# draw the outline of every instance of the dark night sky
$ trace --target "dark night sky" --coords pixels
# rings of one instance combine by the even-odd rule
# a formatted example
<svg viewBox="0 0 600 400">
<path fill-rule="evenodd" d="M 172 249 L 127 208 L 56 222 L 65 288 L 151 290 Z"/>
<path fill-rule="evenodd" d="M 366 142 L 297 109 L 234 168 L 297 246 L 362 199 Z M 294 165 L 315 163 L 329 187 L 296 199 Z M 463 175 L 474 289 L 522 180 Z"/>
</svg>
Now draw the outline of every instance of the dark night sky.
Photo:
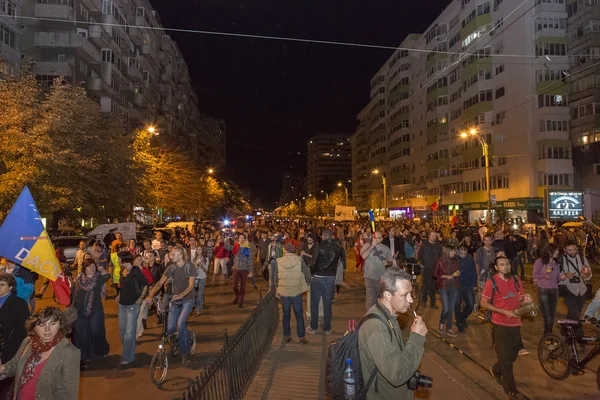
<svg viewBox="0 0 600 400">
<path fill-rule="evenodd" d="M 392 50 L 385 50 L 221 36 L 172 32 L 171 36 L 178 44 L 188 65 L 193 84 L 198 94 L 201 112 L 207 115 L 225 119 L 228 127 L 227 166 L 224 176 L 233 180 L 241 187 L 249 187 L 254 195 L 270 206 L 279 198 L 283 171 L 290 168 L 306 170 L 306 140 L 317 132 L 355 132 L 357 114 L 368 101 L 370 79 L 391 54 Z M 290 37 L 394 46 L 398 46 L 408 33 L 422 33 L 450 0 L 320 0 L 266 0 L 244 1 L 222 0 L 151 0 L 161 18 L 164 27 Z M 292 157 L 290 152 L 302 152 Z"/>
</svg>

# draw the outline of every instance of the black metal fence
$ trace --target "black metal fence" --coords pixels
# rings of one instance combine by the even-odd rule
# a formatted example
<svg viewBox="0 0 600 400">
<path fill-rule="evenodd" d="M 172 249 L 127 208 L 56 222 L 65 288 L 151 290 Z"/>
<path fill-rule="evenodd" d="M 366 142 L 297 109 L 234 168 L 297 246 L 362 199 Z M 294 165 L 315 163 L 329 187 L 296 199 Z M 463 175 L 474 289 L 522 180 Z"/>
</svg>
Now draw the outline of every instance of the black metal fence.
<svg viewBox="0 0 600 400">
<path fill-rule="evenodd" d="M 271 289 L 265 298 L 261 296 L 259 304 L 253 312 L 230 338 L 224 328 L 224 346 L 202 370 L 185 392 L 174 400 L 235 400 L 242 399 L 265 353 L 269 348 L 279 324 L 279 308 L 275 293 Z"/>
</svg>

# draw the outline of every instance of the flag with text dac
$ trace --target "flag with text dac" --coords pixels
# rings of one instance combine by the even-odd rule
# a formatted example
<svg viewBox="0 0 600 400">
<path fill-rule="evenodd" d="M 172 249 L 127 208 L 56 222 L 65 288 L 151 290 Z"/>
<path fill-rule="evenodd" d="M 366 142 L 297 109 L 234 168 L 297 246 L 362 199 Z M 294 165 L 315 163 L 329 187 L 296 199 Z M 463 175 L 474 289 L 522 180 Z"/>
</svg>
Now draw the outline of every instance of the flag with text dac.
<svg viewBox="0 0 600 400">
<path fill-rule="evenodd" d="M 55 281 L 62 270 L 49 237 L 42 223 L 41 217 L 29 190 L 25 187 L 0 228 L 0 255 L 41 275 Z"/>
</svg>

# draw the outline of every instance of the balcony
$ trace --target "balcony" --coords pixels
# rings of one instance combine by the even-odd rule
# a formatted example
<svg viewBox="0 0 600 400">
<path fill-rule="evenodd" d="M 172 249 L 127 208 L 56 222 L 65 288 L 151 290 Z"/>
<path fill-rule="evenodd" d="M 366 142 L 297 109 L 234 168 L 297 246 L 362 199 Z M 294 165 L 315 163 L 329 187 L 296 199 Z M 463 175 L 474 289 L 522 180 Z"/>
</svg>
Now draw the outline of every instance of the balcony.
<svg viewBox="0 0 600 400">
<path fill-rule="evenodd" d="M 142 123 L 144 122 L 144 118 L 142 114 L 138 109 L 133 107 L 129 107 L 128 110 L 129 115 L 129 119 L 133 122 L 138 123 Z"/>
<path fill-rule="evenodd" d="M 111 43 L 112 40 L 111 37 L 101 25 L 90 25 L 88 29 L 89 33 L 88 37 L 91 42 L 100 47 L 108 47 Z"/>
<path fill-rule="evenodd" d="M 37 18 L 46 18 L 55 19 L 74 20 L 74 12 L 73 8 L 69 5 L 57 4 L 44 4 L 36 3 L 34 9 L 34 16 Z"/>
<path fill-rule="evenodd" d="M 127 68 L 127 75 L 131 81 L 136 82 L 141 82 L 143 77 L 142 78 L 142 74 L 138 68 L 129 66 Z"/>
<path fill-rule="evenodd" d="M 146 108 L 147 105 L 144 98 L 144 95 L 140 93 L 135 93 L 133 98 L 133 102 L 136 107 L 141 108 Z"/>
<path fill-rule="evenodd" d="M 171 92 L 170 88 L 167 84 L 163 83 L 159 83 L 159 91 L 161 94 L 162 95 L 167 96 L 171 94 Z"/>
<path fill-rule="evenodd" d="M 96 62 L 100 59 L 100 51 L 82 35 L 75 32 L 34 32 L 34 46 L 39 47 L 48 47 L 60 49 L 74 49 L 87 59 L 87 61 Z"/>
<path fill-rule="evenodd" d="M 68 62 L 36 62 L 34 67 L 34 71 L 35 75 L 48 75 L 55 76 L 72 77 L 73 73 L 73 65 Z"/>
<path fill-rule="evenodd" d="M 172 74 L 173 70 L 173 66 L 169 64 L 163 67 L 165 68 L 163 69 L 164 73 L 171 74 Z"/>
<path fill-rule="evenodd" d="M 166 83 L 169 82 L 173 83 L 172 76 L 170 73 L 164 73 L 162 74 L 161 75 L 161 81 Z"/>
<path fill-rule="evenodd" d="M 91 78 L 88 82 L 88 91 L 89 91 L 99 96 L 109 96 L 113 98 L 119 98 L 117 92 L 107 84 L 99 77 Z"/>
</svg>

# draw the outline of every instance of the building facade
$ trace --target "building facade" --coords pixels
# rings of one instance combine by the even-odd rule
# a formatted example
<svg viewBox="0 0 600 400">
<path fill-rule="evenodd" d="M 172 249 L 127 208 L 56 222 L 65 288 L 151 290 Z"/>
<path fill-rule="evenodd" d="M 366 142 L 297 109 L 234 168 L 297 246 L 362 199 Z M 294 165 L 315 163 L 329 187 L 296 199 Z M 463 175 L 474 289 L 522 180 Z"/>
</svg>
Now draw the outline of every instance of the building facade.
<svg viewBox="0 0 600 400">
<path fill-rule="evenodd" d="M 15 23 L 9 26 L 10 33 L 15 31 L 16 43 L 13 52 L 18 52 L 17 63 L 12 57 L 5 57 L 4 45 L 0 54 L 3 60 L 1 73 L 6 69 L 12 73 L 19 67 L 18 61 L 33 62 L 33 71 L 42 85 L 50 85 L 58 76 L 72 83 L 82 83 L 89 93 L 100 105 L 102 112 L 123 117 L 129 130 L 154 125 L 160 133 L 159 140 L 165 144 L 186 149 L 201 163 L 208 165 L 212 162 L 225 161 L 225 123 L 201 116 L 197 97 L 192 87 L 187 66 L 177 45 L 161 27 L 160 18 L 148 0 L 38 0 L 32 1 L 0 0 L 1 9 L 15 14 Z M 1 18 L 0 23 L 7 26 L 7 18 Z M 11 33 L 8 47 L 13 49 Z"/>
<path fill-rule="evenodd" d="M 353 188 L 373 196 L 368 184 L 381 186 L 381 178 L 370 172 L 378 165 L 384 165 L 387 179 L 387 204 L 389 209 L 409 210 L 418 216 L 429 213 L 434 203 L 442 204 L 437 215 L 460 214 L 471 219 L 486 217 L 488 196 L 485 175 L 485 162 L 478 136 L 489 146 L 490 184 L 493 213 L 498 216 L 531 218 L 543 215 L 543 199 L 547 189 L 573 189 L 574 180 L 569 133 L 570 113 L 566 80 L 568 67 L 566 26 L 567 16 L 565 0 L 532 0 L 526 3 L 516 0 L 475 1 L 471 0 L 453 0 L 423 34 L 409 35 L 373 79 L 379 82 L 377 93 L 383 95 L 384 112 L 376 111 L 382 100 L 373 100 L 373 80 L 370 103 L 359 115 L 359 128 L 353 138 L 353 154 L 357 155 L 353 172 Z M 367 196 L 363 196 L 359 208 L 376 208 Z M 460 133 L 476 132 L 464 139 Z M 368 151 L 360 153 L 366 139 Z M 381 135 L 375 129 L 385 129 L 385 135 Z M 377 117 L 381 126 L 373 127 Z"/>
<path fill-rule="evenodd" d="M 315 195 L 321 191 L 328 193 L 334 190 L 338 182 L 347 182 L 351 177 L 352 172 L 351 161 L 351 154 L 350 135 L 337 133 L 321 133 L 309 139 L 307 146 L 308 147 L 307 160 L 307 188 L 308 194 Z"/>
<path fill-rule="evenodd" d="M 24 0 L 0 0 L 0 79 L 6 75 L 14 74 L 19 69 L 21 60 L 21 41 L 22 31 L 21 26 L 17 19 L 21 12 Z"/>
</svg>

